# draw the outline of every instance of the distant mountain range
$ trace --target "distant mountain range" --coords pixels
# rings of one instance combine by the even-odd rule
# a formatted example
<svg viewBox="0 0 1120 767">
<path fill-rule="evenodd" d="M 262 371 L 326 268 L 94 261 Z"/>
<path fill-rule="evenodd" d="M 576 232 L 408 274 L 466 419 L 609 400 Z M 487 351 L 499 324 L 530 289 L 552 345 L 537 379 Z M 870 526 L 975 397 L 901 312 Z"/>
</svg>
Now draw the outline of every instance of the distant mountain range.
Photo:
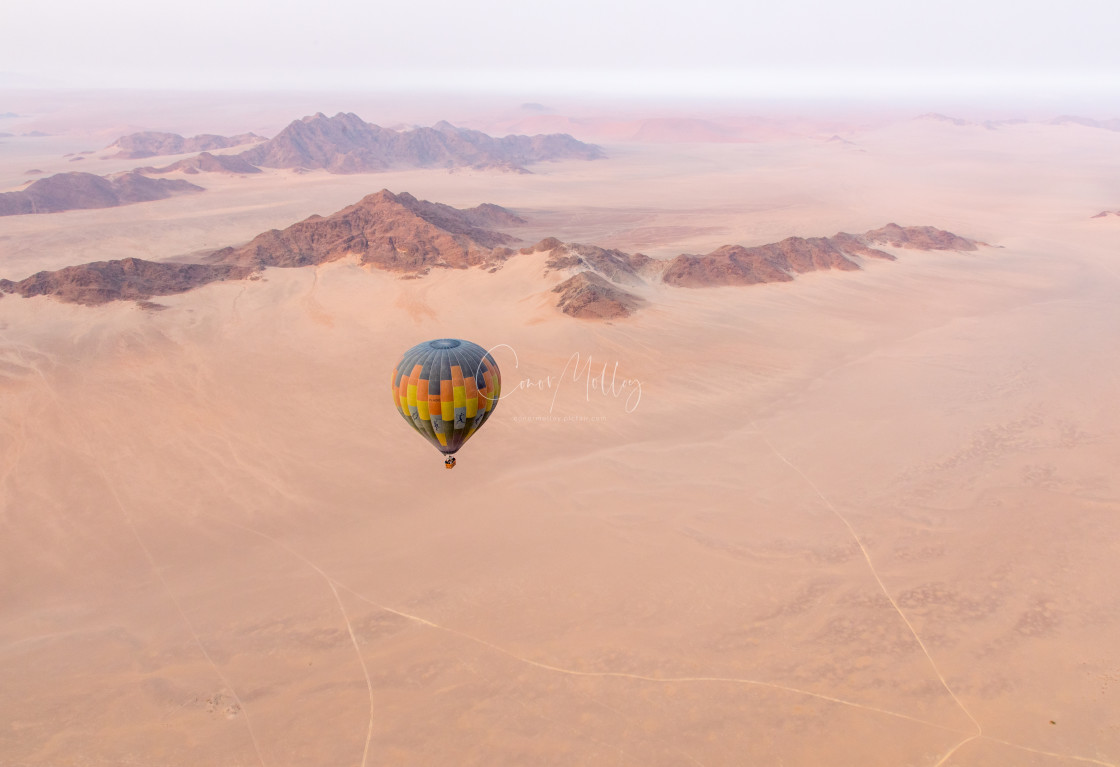
<svg viewBox="0 0 1120 767">
<path fill-rule="evenodd" d="M 517 134 L 497 139 L 479 131 L 458 128 L 444 121 L 434 126 L 395 130 L 367 123 L 353 113 L 339 113 L 331 118 L 319 113 L 293 122 L 272 139 L 241 153 L 242 158 L 259 167 L 324 169 L 334 173 L 361 173 L 410 168 L 496 168 L 524 171 L 523 166 L 539 162 L 566 159 L 594 160 L 605 156 L 598 147 L 581 142 L 565 134 L 526 136 Z"/>
<path fill-rule="evenodd" d="M 1072 124 L 1120 132 L 1120 118 L 1116 118 L 1104 120 L 1098 120 L 1076 116 L 1064 115 L 1051 120 L 1049 124 L 1057 125 L 1066 124 Z"/>
<path fill-rule="evenodd" d="M 495 121 L 489 129 L 519 133 L 560 132 L 601 141 L 628 143 L 746 143 L 783 139 L 815 133 L 818 128 L 795 120 L 785 120 L 754 116 L 725 116 L 712 120 L 681 116 L 668 116 L 637 118 L 620 116 L 612 117 L 573 117 L 557 114 L 531 112 L 509 119 Z"/>
<path fill-rule="evenodd" d="M 0 194 L 0 216 L 56 212 L 75 209 L 107 208 L 126 204 L 164 199 L 173 196 L 204 191 L 200 187 L 183 180 L 151 179 L 135 171 L 103 176 L 80 172 L 61 173 L 34 181 L 26 189 Z"/>
<path fill-rule="evenodd" d="M 202 152 L 196 156 L 184 159 L 162 167 L 146 167 L 137 169 L 140 173 L 153 174 L 161 174 L 179 171 L 188 174 L 196 174 L 202 172 L 216 172 L 234 174 L 261 173 L 260 169 L 237 155 L 215 155 L 209 152 Z"/>
<path fill-rule="evenodd" d="M 171 155 L 228 148 L 265 140 L 263 137 L 250 133 L 229 137 L 211 134 L 202 134 L 188 138 L 173 133 L 146 131 L 122 136 L 105 149 L 118 151 L 109 157 L 115 158 L 138 159 L 156 156 Z"/>
<path fill-rule="evenodd" d="M 1062 115 L 1047 121 L 1036 122 L 1022 119 L 988 120 L 978 122 L 952 117 L 938 113 L 927 113 L 919 116 L 916 120 L 939 122 L 962 127 L 982 127 L 992 130 L 1007 126 L 1027 124 L 1062 125 L 1076 125 L 1112 131 L 1120 131 L 1120 118 L 1100 120 L 1069 115 Z"/>
<path fill-rule="evenodd" d="M 980 243 L 931 227 L 903 227 L 893 224 L 858 235 L 841 233 L 828 238 L 788 238 L 781 242 L 751 247 L 728 245 L 702 256 L 683 254 L 669 261 L 550 238 L 516 251 L 510 247 L 517 238 L 498 230 L 527 223 L 513 212 L 490 203 L 464 210 L 383 190 L 329 216 L 314 216 L 281 230 L 266 231 L 244 245 L 224 248 L 210 254 L 202 264 L 164 263 L 133 259 L 97 262 L 36 274 L 19 282 L 0 280 L 0 292 L 26 296 L 51 295 L 63 301 L 93 305 L 115 300 L 142 300 L 181 292 L 219 280 L 243 279 L 266 268 L 295 268 L 331 262 L 351 255 L 368 267 L 419 277 L 434 269 L 483 268 L 494 272 L 510 259 L 544 253 L 542 279 L 552 272 L 563 278 L 552 287 L 560 311 L 576 318 L 608 320 L 629 316 L 650 302 L 640 294 L 652 284 L 696 288 L 791 281 L 797 273 L 824 270 L 858 271 L 862 258 L 894 260 L 894 256 L 874 246 L 971 252 Z"/>
<path fill-rule="evenodd" d="M 528 172 L 523 166 L 540 162 L 567 159 L 595 160 L 604 156 L 600 149 L 564 134 L 493 137 L 478 131 L 458 128 L 444 121 L 430 127 L 394 130 L 367 123 L 352 113 L 341 113 L 329 118 L 320 113 L 293 122 L 271 140 L 249 133 L 231 137 L 205 134 L 188 138 L 172 133 L 144 132 L 118 138 L 109 148 L 119 150 L 113 157 L 139 158 L 196 151 L 201 154 L 161 167 L 149 166 L 103 177 L 85 173 L 63 173 L 38 180 L 26 189 L 0 194 L 0 216 L 107 207 L 158 199 L 203 189 L 182 180 L 150 180 L 143 176 L 180 172 L 187 174 L 214 172 L 233 174 L 259 173 L 261 168 L 322 169 L 332 173 L 365 173 L 392 170 L 430 168 L 473 168 Z M 237 154 L 214 154 L 207 150 L 233 147 L 253 142 L 258 145 Z"/>
<path fill-rule="evenodd" d="M 914 119 L 922 121 L 938 122 L 963 127 L 982 127 L 993 130 L 1002 127 L 1027 123 L 1029 121 L 1022 119 L 988 120 L 978 122 L 952 117 L 938 113 L 926 113 Z"/>
<path fill-rule="evenodd" d="M 144 132 L 120 137 L 108 148 L 120 150 L 113 157 L 139 158 L 227 148 L 252 143 L 256 145 L 236 155 L 245 167 L 323 169 L 333 173 L 346 174 L 417 168 L 494 168 L 526 173 L 524 166 L 540 162 L 570 159 L 594 160 L 604 157 L 601 149 L 560 133 L 545 135 L 512 135 L 496 138 L 479 131 L 455 127 L 444 120 L 433 126 L 397 130 L 368 123 L 353 113 L 339 113 L 331 117 L 318 113 L 292 122 L 271 140 L 249 133 L 231 137 L 206 134 L 188 138 L 172 133 Z M 208 159 L 206 168 L 196 163 L 193 169 L 204 171 L 230 171 Z M 170 166 L 161 170 L 181 169 Z"/>
</svg>

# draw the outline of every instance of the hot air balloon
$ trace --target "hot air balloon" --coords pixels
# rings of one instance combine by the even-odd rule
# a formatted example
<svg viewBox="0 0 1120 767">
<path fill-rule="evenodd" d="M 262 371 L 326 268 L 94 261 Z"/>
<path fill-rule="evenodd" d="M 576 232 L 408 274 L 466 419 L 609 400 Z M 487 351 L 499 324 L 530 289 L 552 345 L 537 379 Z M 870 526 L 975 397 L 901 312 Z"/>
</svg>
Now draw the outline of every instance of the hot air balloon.
<svg viewBox="0 0 1120 767">
<path fill-rule="evenodd" d="M 446 456 L 445 465 L 448 469 L 455 467 L 454 453 L 487 421 L 497 404 L 501 387 L 499 369 L 492 356 L 477 344 L 461 339 L 444 338 L 424 342 L 409 349 L 395 367 L 391 379 L 393 401 L 399 413 L 410 425 Z"/>
</svg>

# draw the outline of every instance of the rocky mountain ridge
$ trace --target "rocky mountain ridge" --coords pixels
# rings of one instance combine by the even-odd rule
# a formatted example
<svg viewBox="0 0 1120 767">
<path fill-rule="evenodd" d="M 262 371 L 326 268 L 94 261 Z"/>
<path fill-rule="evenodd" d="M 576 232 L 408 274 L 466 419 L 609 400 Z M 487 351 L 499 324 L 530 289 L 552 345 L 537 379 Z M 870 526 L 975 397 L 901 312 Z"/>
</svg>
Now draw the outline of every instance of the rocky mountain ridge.
<svg viewBox="0 0 1120 767">
<path fill-rule="evenodd" d="M 792 238 L 757 246 L 726 245 L 702 256 L 683 254 L 669 260 L 550 238 L 514 251 L 517 238 L 504 230 L 528 223 L 512 211 L 490 203 L 463 210 L 384 189 L 328 216 L 313 215 L 284 229 L 264 232 L 243 245 L 223 248 L 209 254 L 202 263 L 153 262 L 137 259 L 95 262 L 37 274 L 18 282 L 0 280 L 0 292 L 29 296 L 48 295 L 63 301 L 92 305 L 115 300 L 138 300 L 177 293 L 216 281 L 244 279 L 267 268 L 299 268 L 355 256 L 361 265 L 410 277 L 424 276 L 434 269 L 483 268 L 497 272 L 508 259 L 543 254 L 541 279 L 553 274 L 563 278 L 551 288 L 560 312 L 582 319 L 612 320 L 627 317 L 648 304 L 657 285 L 692 288 L 745 285 L 792 281 L 797 274 L 823 270 L 857 271 L 864 259 L 895 260 L 895 256 L 876 247 L 969 251 L 981 244 L 932 227 L 904 227 L 892 224 L 857 235 L 842 233 L 826 238 Z"/>
</svg>

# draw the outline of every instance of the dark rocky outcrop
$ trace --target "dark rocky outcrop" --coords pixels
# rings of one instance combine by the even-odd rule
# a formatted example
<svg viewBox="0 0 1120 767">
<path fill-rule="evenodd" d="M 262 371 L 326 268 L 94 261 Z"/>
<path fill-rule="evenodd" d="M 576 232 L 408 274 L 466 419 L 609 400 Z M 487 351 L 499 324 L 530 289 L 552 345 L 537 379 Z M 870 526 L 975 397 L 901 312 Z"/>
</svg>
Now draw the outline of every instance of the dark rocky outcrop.
<svg viewBox="0 0 1120 767">
<path fill-rule="evenodd" d="M 829 238 L 811 238 L 791 237 L 776 243 L 750 247 L 734 245 L 724 246 L 706 255 L 681 255 L 669 261 L 662 278 L 666 284 L 683 287 L 698 287 L 754 284 L 791 281 L 795 274 L 830 269 L 853 271 L 860 268 L 856 258 L 896 259 L 893 255 L 871 246 L 877 245 L 928 250 L 975 250 L 978 243 L 932 227 L 900 227 L 894 223 L 859 235 L 841 233 Z"/>
<path fill-rule="evenodd" d="M 974 251 L 980 243 L 958 236 L 953 233 L 927 226 L 901 227 L 893 222 L 879 229 L 867 231 L 860 238 L 867 243 L 895 247 L 924 250 L 943 250 Z M 849 238 L 853 235 L 843 235 Z"/>
<path fill-rule="evenodd" d="M 641 253 L 630 254 L 614 249 L 604 249 L 597 246 L 574 243 L 559 243 L 550 249 L 550 256 L 545 265 L 550 270 L 577 269 L 584 268 L 595 272 L 615 283 L 632 285 L 641 284 L 651 268 L 656 266 L 659 262 Z"/>
<path fill-rule="evenodd" d="M 582 319 L 608 320 L 628 317 L 645 304 L 645 300 L 620 288 L 594 271 L 581 271 L 554 287 L 553 292 L 561 294 L 557 304 L 558 308 L 567 315 Z"/>
</svg>

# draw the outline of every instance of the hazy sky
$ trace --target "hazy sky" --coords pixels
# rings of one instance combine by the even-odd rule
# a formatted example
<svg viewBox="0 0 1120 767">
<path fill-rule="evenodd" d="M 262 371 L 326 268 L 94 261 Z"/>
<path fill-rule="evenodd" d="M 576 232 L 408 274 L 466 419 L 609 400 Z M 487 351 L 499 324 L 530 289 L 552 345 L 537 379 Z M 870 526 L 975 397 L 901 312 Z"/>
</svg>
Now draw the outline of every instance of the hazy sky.
<svg viewBox="0 0 1120 767">
<path fill-rule="evenodd" d="M 0 17 L 0 84 L 213 88 L 474 88 L 493 91 L 774 96 L 791 92 L 812 96 L 889 95 L 915 92 L 961 93 L 1080 91 L 1086 94 L 1120 92 L 1120 0 L 1071 0 L 1061 3 L 1033 0 L 941 0 L 921 3 L 904 0 L 791 0 L 762 3 L 699 1 L 658 2 L 581 0 L 512 3 L 493 0 L 423 0 L 319 2 L 304 0 L 206 0 L 169 4 L 140 0 L 57 0 L 53 2 L 4 2 Z"/>
</svg>

